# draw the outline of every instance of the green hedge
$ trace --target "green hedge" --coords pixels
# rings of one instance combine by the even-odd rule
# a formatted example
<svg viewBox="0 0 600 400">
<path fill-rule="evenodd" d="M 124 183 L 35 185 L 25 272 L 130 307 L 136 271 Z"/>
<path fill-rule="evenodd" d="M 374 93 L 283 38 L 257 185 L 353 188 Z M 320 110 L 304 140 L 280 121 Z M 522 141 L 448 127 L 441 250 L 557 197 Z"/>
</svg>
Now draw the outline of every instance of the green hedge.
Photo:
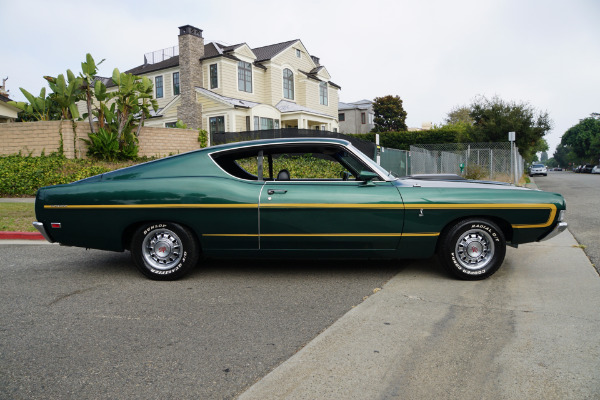
<svg viewBox="0 0 600 400">
<path fill-rule="evenodd" d="M 410 145 L 423 144 L 431 144 L 454 143 L 458 142 L 460 132 L 458 130 L 443 128 L 445 127 L 426 131 L 417 131 L 411 132 L 407 131 L 403 132 L 390 132 L 380 133 L 380 145 L 386 147 L 402 150 L 410 150 Z M 375 133 L 367 133 L 365 134 L 357 134 L 349 135 L 375 143 Z"/>
<path fill-rule="evenodd" d="M 57 155 L 36 157 L 16 155 L 0 157 L 0 196 L 7 197 L 34 196 L 39 187 L 72 182 L 128 165 L 124 164 L 99 163 L 88 160 L 71 160 Z"/>
</svg>

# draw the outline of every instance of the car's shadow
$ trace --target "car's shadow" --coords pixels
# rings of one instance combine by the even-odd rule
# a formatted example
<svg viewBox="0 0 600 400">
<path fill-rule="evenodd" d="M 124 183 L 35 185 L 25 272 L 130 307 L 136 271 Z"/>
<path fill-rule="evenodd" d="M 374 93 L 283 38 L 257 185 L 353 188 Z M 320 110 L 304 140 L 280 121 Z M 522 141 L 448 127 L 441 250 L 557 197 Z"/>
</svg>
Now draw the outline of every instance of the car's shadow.
<svg viewBox="0 0 600 400">
<path fill-rule="evenodd" d="M 348 259 L 241 259 L 229 259 L 201 258 L 196 266 L 184 279 L 194 280 L 209 277 L 221 277 L 246 275 L 253 278 L 261 275 L 270 276 L 284 276 L 292 278 L 296 276 L 306 276 L 319 277 L 331 275 L 352 276 L 356 277 L 378 275 L 391 277 L 399 273 L 409 276 L 417 274 L 425 278 L 448 279 L 448 274 L 439 263 L 436 258 L 413 260 L 386 260 L 368 259 L 364 260 Z M 72 271 L 75 267 L 81 272 L 99 274 L 105 276 L 143 278 L 136 268 L 128 251 L 120 253 L 92 250 L 69 248 L 70 256 L 66 259 L 62 259 L 60 270 L 67 269 Z"/>
</svg>

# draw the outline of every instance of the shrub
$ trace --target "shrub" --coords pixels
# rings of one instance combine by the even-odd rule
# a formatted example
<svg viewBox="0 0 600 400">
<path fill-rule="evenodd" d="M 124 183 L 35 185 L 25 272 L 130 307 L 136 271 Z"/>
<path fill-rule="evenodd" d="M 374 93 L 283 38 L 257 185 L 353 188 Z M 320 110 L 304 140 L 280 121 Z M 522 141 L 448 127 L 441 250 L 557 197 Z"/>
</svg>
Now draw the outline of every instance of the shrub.
<svg viewBox="0 0 600 400">
<path fill-rule="evenodd" d="M 68 183 L 110 171 L 114 169 L 130 165 L 132 163 L 117 163 L 113 164 L 93 162 L 90 160 L 70 159 L 57 155 L 35 157 L 16 155 L 0 157 L 0 196 L 18 197 L 35 195 L 38 188 L 45 186 Z"/>
<path fill-rule="evenodd" d="M 458 131 L 446 128 L 439 128 L 426 131 L 414 131 L 392 132 L 380 133 L 380 145 L 386 147 L 402 150 L 410 150 L 410 145 L 423 144 L 431 144 L 454 143 L 458 142 Z M 356 134 L 350 135 L 361 139 L 375 143 L 375 133 L 367 133 L 365 134 Z"/>
</svg>

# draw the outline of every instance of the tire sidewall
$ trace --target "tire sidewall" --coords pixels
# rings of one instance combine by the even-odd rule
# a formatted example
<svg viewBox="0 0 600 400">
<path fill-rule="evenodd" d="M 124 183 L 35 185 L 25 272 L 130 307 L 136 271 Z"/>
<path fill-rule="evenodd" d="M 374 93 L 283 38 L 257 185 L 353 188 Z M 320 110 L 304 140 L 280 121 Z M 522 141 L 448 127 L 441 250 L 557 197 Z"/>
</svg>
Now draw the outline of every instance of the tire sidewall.
<svg viewBox="0 0 600 400">
<path fill-rule="evenodd" d="M 504 260 L 506 249 L 506 244 L 504 235 L 497 225 L 490 221 L 486 220 L 473 219 L 462 221 L 448 231 L 443 240 L 440 257 L 443 263 L 449 271 L 461 279 L 470 280 L 477 280 L 484 279 L 490 276 L 498 270 Z M 472 230 L 480 230 L 486 232 L 492 239 L 494 246 L 494 253 L 490 261 L 484 266 L 478 269 L 473 270 L 466 268 L 459 262 L 455 253 L 457 243 L 466 232 Z"/>
<path fill-rule="evenodd" d="M 141 273 L 150 278 L 156 280 L 173 280 L 178 279 L 189 272 L 194 266 L 198 259 L 198 247 L 194 235 L 187 229 L 178 224 L 167 222 L 145 223 L 137 229 L 133 236 L 131 247 L 131 252 L 133 260 L 136 266 Z M 145 238 L 153 234 L 159 230 L 168 230 L 174 233 L 179 238 L 182 248 L 182 257 L 174 267 L 164 270 L 156 268 L 147 262 L 143 254 L 143 245 Z"/>
</svg>

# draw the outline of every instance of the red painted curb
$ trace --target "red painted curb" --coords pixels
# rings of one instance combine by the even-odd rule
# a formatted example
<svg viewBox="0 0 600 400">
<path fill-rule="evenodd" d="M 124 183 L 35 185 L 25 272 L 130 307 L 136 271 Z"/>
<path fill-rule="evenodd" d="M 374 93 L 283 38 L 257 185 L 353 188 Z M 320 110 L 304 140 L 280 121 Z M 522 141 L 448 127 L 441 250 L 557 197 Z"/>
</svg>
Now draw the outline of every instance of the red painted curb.
<svg viewBox="0 0 600 400">
<path fill-rule="evenodd" d="M 45 240 L 43 236 L 39 233 L 35 232 L 20 232 L 0 231 L 0 240 Z"/>
</svg>

